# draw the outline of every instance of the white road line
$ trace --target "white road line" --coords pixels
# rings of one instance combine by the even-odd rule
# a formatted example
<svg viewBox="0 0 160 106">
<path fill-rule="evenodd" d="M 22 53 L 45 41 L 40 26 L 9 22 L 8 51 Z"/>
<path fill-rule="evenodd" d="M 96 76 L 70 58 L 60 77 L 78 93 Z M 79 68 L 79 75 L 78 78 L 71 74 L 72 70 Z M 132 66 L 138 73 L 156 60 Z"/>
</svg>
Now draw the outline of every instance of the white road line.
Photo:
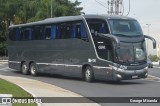
<svg viewBox="0 0 160 106">
<path fill-rule="evenodd" d="M 160 68 L 160 67 L 154 66 L 156 68 Z"/>
<path fill-rule="evenodd" d="M 158 77 L 151 75 L 147 75 L 149 76 L 145 79 L 141 79 L 144 80 L 149 81 L 160 82 L 160 77 Z"/>
<path fill-rule="evenodd" d="M 160 80 L 160 77 L 155 76 L 151 75 L 148 75 L 152 77 Z"/>
</svg>

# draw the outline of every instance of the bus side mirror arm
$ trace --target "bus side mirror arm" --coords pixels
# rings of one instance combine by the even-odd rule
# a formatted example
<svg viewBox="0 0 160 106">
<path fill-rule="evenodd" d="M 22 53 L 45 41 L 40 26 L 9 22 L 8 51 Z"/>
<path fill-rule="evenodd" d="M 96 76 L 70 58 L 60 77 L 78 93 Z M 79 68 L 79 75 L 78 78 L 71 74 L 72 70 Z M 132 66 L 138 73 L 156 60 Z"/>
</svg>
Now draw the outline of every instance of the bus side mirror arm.
<svg viewBox="0 0 160 106">
<path fill-rule="evenodd" d="M 144 37 L 149 39 L 152 40 L 153 44 L 153 49 L 156 49 L 156 40 L 152 37 L 145 35 L 144 36 Z"/>
<path fill-rule="evenodd" d="M 119 39 L 113 35 L 109 34 L 106 34 L 98 33 L 98 36 L 110 38 L 115 41 L 118 46 L 120 43 Z"/>
</svg>

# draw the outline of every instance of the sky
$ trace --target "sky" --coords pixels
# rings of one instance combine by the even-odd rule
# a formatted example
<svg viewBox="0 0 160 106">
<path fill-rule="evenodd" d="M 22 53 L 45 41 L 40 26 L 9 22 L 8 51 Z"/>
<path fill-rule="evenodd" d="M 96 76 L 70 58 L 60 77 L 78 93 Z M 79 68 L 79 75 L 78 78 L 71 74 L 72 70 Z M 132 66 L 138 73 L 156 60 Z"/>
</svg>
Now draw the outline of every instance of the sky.
<svg viewBox="0 0 160 106">
<path fill-rule="evenodd" d="M 128 16 L 134 18 L 138 20 L 142 28 L 144 34 L 147 35 L 148 35 L 148 26 L 145 24 L 149 24 L 149 36 L 151 36 L 155 38 L 157 42 L 157 44 L 160 44 L 160 11 L 160 0 L 130 0 L 130 11 Z M 96 2 L 96 0 L 79 0 L 77 1 L 82 2 L 80 6 L 80 7 L 84 7 L 83 8 L 82 12 L 85 12 L 85 14 L 107 14 L 108 10 L 108 6 L 107 1 L 109 0 L 97 0 L 99 1 L 103 4 L 103 6 L 100 4 Z M 148 42 L 149 42 L 148 49 L 148 54 L 151 54 L 156 55 L 157 52 L 156 49 L 152 49 L 152 43 L 149 39 Z M 129 0 L 123 0 L 124 4 L 124 15 L 128 15 L 127 14 L 129 10 Z M 76 1 L 74 0 L 69 0 L 72 1 Z"/>
</svg>

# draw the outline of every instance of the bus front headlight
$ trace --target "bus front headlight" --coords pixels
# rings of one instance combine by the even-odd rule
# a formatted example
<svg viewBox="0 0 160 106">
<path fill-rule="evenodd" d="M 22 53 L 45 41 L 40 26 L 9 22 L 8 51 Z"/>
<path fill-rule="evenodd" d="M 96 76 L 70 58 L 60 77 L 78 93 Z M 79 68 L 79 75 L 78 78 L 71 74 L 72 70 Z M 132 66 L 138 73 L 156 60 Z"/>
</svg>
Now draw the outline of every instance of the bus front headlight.
<svg viewBox="0 0 160 106">
<path fill-rule="evenodd" d="M 119 69 L 117 67 L 113 66 L 112 65 L 112 69 L 117 71 Z"/>
<path fill-rule="evenodd" d="M 148 69 L 148 67 L 146 67 L 143 69 L 147 71 Z"/>
</svg>

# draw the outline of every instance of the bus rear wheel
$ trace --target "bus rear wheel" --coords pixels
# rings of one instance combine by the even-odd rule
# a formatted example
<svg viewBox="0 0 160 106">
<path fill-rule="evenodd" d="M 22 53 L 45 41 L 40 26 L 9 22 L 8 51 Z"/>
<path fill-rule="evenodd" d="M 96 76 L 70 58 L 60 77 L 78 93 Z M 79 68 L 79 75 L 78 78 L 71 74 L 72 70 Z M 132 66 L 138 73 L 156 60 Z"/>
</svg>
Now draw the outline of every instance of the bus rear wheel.
<svg viewBox="0 0 160 106">
<path fill-rule="evenodd" d="M 37 76 L 38 72 L 38 68 L 36 64 L 35 63 L 31 63 L 30 66 L 30 72 L 32 76 Z"/>
<path fill-rule="evenodd" d="M 85 74 L 84 78 L 85 76 L 85 81 L 89 82 L 93 82 L 94 80 L 94 74 L 93 69 L 89 66 L 88 65 L 85 69 Z"/>
<path fill-rule="evenodd" d="M 22 74 L 27 75 L 29 74 L 29 70 L 27 66 L 27 63 L 25 62 L 23 62 L 21 66 L 21 70 Z"/>
</svg>

